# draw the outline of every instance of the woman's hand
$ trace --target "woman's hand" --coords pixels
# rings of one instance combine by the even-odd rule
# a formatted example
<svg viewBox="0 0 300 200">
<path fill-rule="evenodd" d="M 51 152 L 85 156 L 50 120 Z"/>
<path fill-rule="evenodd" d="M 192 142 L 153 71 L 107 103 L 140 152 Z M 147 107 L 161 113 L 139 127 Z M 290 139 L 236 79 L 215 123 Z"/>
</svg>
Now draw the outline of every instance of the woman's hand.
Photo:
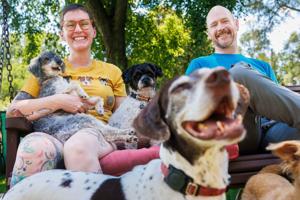
<svg viewBox="0 0 300 200">
<path fill-rule="evenodd" d="M 85 100 L 82 99 L 78 96 L 66 94 L 57 94 L 55 98 L 56 103 L 55 103 L 58 107 L 57 106 L 57 110 L 61 109 L 67 112 L 75 114 L 76 113 L 82 113 L 86 112 L 88 108 L 85 104 Z"/>
</svg>

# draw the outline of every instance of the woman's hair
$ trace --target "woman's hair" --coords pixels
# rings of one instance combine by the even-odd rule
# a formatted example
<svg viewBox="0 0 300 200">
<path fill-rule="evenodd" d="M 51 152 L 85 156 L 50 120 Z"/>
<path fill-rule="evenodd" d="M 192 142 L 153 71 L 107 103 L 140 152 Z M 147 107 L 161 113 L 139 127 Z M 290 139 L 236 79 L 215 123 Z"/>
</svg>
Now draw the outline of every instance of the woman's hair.
<svg viewBox="0 0 300 200">
<path fill-rule="evenodd" d="M 63 8 L 60 13 L 60 25 L 62 28 L 64 17 L 64 16 L 67 12 L 76 10 L 80 10 L 88 14 L 89 17 L 92 23 L 93 27 L 95 26 L 94 24 L 94 20 L 92 15 L 90 11 L 85 7 L 83 5 L 74 3 L 75 4 L 69 4 L 63 7 Z"/>
</svg>

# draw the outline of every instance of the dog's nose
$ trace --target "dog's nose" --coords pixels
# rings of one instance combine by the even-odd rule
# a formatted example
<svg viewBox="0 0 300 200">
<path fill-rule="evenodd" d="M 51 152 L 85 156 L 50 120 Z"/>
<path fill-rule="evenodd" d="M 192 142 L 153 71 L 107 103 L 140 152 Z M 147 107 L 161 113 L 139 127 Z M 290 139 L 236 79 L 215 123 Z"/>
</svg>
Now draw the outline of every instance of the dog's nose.
<svg viewBox="0 0 300 200">
<path fill-rule="evenodd" d="M 208 86 L 213 86 L 211 87 L 222 85 L 230 82 L 230 75 L 228 71 L 224 69 L 219 69 L 217 70 L 216 70 L 209 75 L 206 81 L 206 82 Z"/>
<path fill-rule="evenodd" d="M 151 78 L 147 76 L 144 76 L 142 79 L 142 83 L 145 85 L 150 85 L 151 83 Z"/>
</svg>

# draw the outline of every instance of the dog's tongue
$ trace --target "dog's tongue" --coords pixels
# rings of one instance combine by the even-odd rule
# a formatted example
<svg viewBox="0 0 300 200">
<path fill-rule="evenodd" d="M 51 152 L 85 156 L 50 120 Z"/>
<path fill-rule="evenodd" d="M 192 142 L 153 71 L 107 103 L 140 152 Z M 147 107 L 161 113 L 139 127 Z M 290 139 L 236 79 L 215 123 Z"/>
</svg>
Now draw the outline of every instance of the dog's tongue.
<svg viewBox="0 0 300 200">
<path fill-rule="evenodd" d="M 241 119 L 233 119 L 227 118 L 223 116 L 218 116 L 216 117 L 210 118 L 207 120 L 203 122 L 198 122 L 192 121 L 184 122 L 183 126 L 187 132 L 189 132 L 191 135 L 200 139 L 208 140 L 211 139 L 231 139 L 239 137 L 243 132 L 244 128 L 240 120 Z"/>
</svg>

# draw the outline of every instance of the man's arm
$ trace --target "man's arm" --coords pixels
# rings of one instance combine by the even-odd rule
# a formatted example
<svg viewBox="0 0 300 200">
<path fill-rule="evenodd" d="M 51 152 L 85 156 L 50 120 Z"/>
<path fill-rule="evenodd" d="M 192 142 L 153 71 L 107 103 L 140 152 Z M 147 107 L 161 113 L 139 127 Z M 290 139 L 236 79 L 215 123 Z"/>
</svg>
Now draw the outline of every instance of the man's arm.
<svg viewBox="0 0 300 200">
<path fill-rule="evenodd" d="M 199 62 L 198 63 L 197 59 L 193 59 L 190 63 L 186 70 L 185 74 L 188 75 L 190 74 L 197 69 L 201 68 L 201 66 Z"/>
</svg>

